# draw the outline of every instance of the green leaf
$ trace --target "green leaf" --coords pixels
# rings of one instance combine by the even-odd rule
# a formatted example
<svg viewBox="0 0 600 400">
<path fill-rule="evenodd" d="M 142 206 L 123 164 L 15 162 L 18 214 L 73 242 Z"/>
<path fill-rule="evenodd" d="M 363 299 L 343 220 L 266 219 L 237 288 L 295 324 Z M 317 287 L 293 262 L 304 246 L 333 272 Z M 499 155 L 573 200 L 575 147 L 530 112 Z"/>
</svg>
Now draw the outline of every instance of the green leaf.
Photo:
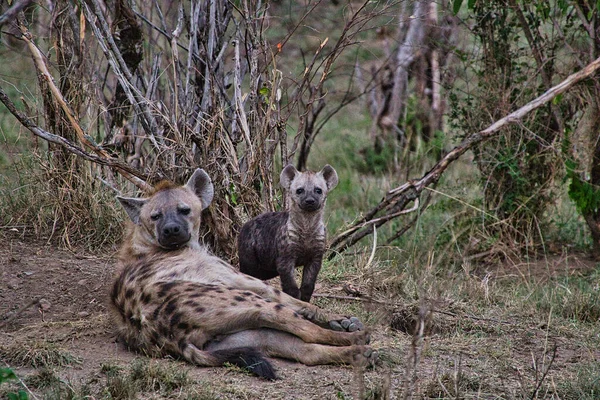
<svg viewBox="0 0 600 400">
<path fill-rule="evenodd" d="M 568 8 L 569 4 L 567 0 L 558 0 L 558 7 L 563 14 L 565 14 Z M 600 0 L 597 1 L 600 2 Z"/>
<path fill-rule="evenodd" d="M 9 368 L 0 368 L 0 384 L 9 380 L 13 379 L 17 379 L 16 376 L 13 371 Z"/>
<path fill-rule="evenodd" d="M 454 0 L 453 7 L 453 13 L 456 14 L 458 13 L 461 7 L 462 3 L 463 0 Z"/>
<path fill-rule="evenodd" d="M 468 0 L 468 9 L 473 9 L 474 6 L 476 2 L 476 0 Z"/>
<path fill-rule="evenodd" d="M 267 87 L 263 87 L 259 90 L 259 94 L 266 97 L 269 96 L 270 92 L 270 89 Z"/>
<path fill-rule="evenodd" d="M 26 392 L 21 390 L 17 393 L 8 393 L 8 399 L 11 400 L 28 400 L 28 396 Z"/>
<path fill-rule="evenodd" d="M 559 94 L 555 97 L 553 98 L 552 103 L 554 105 L 556 105 L 560 103 L 563 97 L 563 93 Z"/>
</svg>

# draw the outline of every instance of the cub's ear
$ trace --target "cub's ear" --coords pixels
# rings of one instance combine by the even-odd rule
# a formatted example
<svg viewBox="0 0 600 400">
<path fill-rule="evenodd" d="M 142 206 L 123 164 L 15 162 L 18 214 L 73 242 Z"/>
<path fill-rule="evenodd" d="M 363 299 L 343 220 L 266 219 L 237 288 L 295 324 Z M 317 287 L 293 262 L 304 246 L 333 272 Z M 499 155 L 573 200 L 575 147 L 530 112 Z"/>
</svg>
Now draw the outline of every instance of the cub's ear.
<svg viewBox="0 0 600 400">
<path fill-rule="evenodd" d="M 280 175 L 280 185 L 287 191 L 290 189 L 291 183 L 295 178 L 299 172 L 296 169 L 293 165 L 289 164 L 282 170 L 282 171 Z"/>
<path fill-rule="evenodd" d="M 125 197 L 117 196 L 117 198 L 127 213 L 131 220 L 133 222 L 138 226 L 140 222 L 140 212 L 142 207 L 146 203 L 147 199 L 139 198 L 129 198 Z"/>
<path fill-rule="evenodd" d="M 214 193 L 214 187 L 211 179 L 207 173 L 203 169 L 197 168 L 188 181 L 185 186 L 190 189 L 201 199 L 202 205 L 203 210 L 207 208 L 211 203 L 213 199 Z"/>
<path fill-rule="evenodd" d="M 336 187 L 339 181 L 337 173 L 334 168 L 329 165 L 327 165 L 318 173 L 323 176 L 323 177 L 326 182 L 328 191 L 330 191 Z"/>
</svg>

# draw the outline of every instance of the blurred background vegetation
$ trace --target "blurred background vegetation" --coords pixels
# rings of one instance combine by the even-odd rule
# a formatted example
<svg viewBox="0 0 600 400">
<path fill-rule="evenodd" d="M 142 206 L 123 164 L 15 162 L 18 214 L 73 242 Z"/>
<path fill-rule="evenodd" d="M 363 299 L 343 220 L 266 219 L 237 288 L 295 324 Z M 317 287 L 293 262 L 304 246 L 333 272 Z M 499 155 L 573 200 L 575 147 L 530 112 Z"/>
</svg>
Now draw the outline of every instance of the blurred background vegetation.
<svg viewBox="0 0 600 400">
<path fill-rule="evenodd" d="M 33 125 L 101 158 L 122 163 L 111 167 L 85 161 L 63 147 L 33 135 L 3 106 L 0 112 L 2 226 L 52 239 L 68 246 L 80 244 L 93 248 L 118 241 L 123 214 L 115 209 L 114 192 L 132 193 L 164 178 L 182 181 L 198 165 L 214 177 L 219 195 L 207 218 L 205 238 L 215 251 L 234 260 L 232 243 L 242 223 L 258 213 L 282 207 L 277 177 L 283 163 L 316 169 L 329 162 L 338 170 L 342 183 L 329 200 L 328 227 L 332 238 L 366 215 L 389 190 L 421 177 L 457 144 L 531 100 L 596 58 L 600 41 L 594 33 L 599 19 L 595 3 L 587 1 L 524 2 L 520 1 L 463 1 L 287 2 L 252 3 L 219 1 L 184 4 L 167 1 L 150 5 L 119 0 L 112 3 L 95 1 L 79 4 L 63 0 L 45 5 L 25 1 L 3 3 L 0 86 L 8 99 Z M 599 170 L 597 79 L 589 79 L 467 152 L 421 195 L 419 210 L 378 223 L 379 243 L 402 249 L 419 242 L 421 249 L 443 248 L 447 262 L 459 263 L 466 257 L 502 259 L 543 254 L 551 249 L 580 249 L 597 255 L 600 236 L 597 189 Z M 32 61 L 32 47 L 38 50 L 39 62 Z M 46 82 L 53 77 L 58 95 Z M 123 175 L 121 165 L 132 166 Z"/>
</svg>

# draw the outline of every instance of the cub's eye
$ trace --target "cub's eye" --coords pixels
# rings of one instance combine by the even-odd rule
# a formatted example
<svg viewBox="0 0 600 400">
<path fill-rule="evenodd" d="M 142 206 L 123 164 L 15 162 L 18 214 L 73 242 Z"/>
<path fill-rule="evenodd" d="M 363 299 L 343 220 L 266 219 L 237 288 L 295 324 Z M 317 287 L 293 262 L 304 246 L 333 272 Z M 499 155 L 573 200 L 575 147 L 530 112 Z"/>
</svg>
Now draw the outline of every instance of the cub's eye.
<svg viewBox="0 0 600 400">
<path fill-rule="evenodd" d="M 181 208 L 178 210 L 180 214 L 185 215 L 189 215 L 191 211 L 191 209 L 189 208 Z"/>
<path fill-rule="evenodd" d="M 318 194 L 322 194 L 322 189 L 321 189 L 317 187 L 317 188 L 314 189 L 314 192 Z"/>
<path fill-rule="evenodd" d="M 162 216 L 162 214 L 160 213 L 155 213 L 157 214 L 152 214 L 150 217 L 152 221 L 156 221 L 160 219 Z"/>
<path fill-rule="evenodd" d="M 301 194 L 305 191 L 304 190 L 303 188 L 300 188 L 296 190 L 296 194 L 300 195 Z"/>
</svg>

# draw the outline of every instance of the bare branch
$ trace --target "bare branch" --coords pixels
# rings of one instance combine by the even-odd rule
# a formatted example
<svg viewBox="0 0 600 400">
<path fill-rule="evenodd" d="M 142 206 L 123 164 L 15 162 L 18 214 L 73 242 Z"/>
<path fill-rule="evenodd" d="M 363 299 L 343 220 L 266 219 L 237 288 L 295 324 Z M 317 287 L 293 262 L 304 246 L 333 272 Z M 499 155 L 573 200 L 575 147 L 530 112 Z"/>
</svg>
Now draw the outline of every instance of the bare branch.
<svg viewBox="0 0 600 400">
<path fill-rule="evenodd" d="M 33 0 L 22 0 L 14 3 L 9 9 L 4 12 L 4 14 L 0 15 L 0 27 L 9 22 L 15 19 L 18 13 L 23 10 L 33 2 Z"/>
<path fill-rule="evenodd" d="M 94 13 L 89 7 L 86 2 L 82 3 L 85 15 L 92 28 L 100 46 L 105 54 L 114 72 L 117 76 L 122 87 L 127 95 L 128 99 L 135 109 L 137 114 L 142 116 L 141 121 L 144 126 L 147 135 L 157 151 L 161 151 L 157 139 L 157 135 L 161 140 L 162 136 L 159 131 L 158 125 L 149 108 L 149 100 L 144 97 L 137 88 L 133 85 L 134 79 L 121 55 L 99 5 L 97 0 L 92 0 L 94 7 Z"/>
<path fill-rule="evenodd" d="M 374 224 L 378 227 L 391 220 L 390 215 L 394 215 L 405 208 L 410 202 L 416 200 L 425 188 L 437 183 L 450 164 L 460 158 L 463 154 L 477 145 L 496 135 L 501 129 L 511 124 L 518 123 L 521 119 L 532 111 L 546 104 L 560 94 L 566 91 L 576 84 L 594 74 L 600 67 L 600 57 L 581 70 L 571 75 L 557 85 L 549 89 L 545 93 L 481 131 L 473 134 L 449 152 L 427 173 L 420 179 L 410 181 L 387 192 L 379 204 L 345 231 L 340 234 L 333 239 L 330 246 L 331 255 L 342 252 L 372 232 L 370 225 Z M 385 212 L 383 216 L 376 218 L 374 217 L 381 212 Z"/>
<path fill-rule="evenodd" d="M 3 90 L 4 89 L 0 88 L 0 100 L 7 108 L 19 121 L 23 126 L 31 131 L 35 135 L 49 142 L 62 146 L 70 152 L 85 159 L 95 163 L 113 168 L 143 191 L 147 191 L 152 187 L 146 183 L 148 177 L 135 169 L 119 160 L 109 157 L 105 157 L 88 152 L 64 138 L 46 131 L 42 129 L 35 124 L 26 116 L 17 110 L 15 106 Z"/>
</svg>

